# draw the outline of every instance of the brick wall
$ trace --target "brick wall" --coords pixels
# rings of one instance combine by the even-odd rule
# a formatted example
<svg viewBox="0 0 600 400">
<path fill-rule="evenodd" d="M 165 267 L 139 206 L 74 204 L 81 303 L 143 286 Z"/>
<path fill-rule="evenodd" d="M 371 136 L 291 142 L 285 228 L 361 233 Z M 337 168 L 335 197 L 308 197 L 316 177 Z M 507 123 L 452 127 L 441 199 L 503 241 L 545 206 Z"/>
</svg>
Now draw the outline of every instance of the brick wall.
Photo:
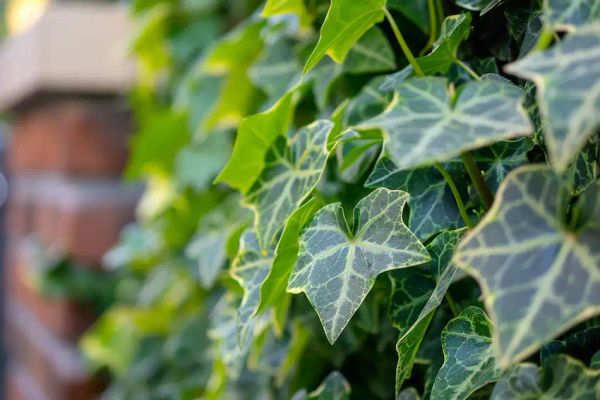
<svg viewBox="0 0 600 400">
<path fill-rule="evenodd" d="M 68 255 L 81 267 L 99 269 L 103 253 L 115 243 L 122 227 L 132 219 L 139 192 L 138 187 L 123 183 L 120 177 L 127 155 L 127 134 L 130 130 L 128 115 L 120 111 L 116 102 L 108 100 L 58 100 L 54 99 L 20 110 L 11 121 L 12 133 L 7 152 L 9 183 L 7 243 L 4 272 L 5 276 L 5 348 L 8 354 L 4 390 L 6 399 L 84 400 L 94 398 L 103 386 L 101 380 L 88 374 L 77 348 L 77 340 L 96 317 L 90 307 L 68 298 L 45 298 L 36 288 L 29 273 L 36 260 L 28 249 L 27 242 L 34 235 L 43 246 Z"/>
</svg>

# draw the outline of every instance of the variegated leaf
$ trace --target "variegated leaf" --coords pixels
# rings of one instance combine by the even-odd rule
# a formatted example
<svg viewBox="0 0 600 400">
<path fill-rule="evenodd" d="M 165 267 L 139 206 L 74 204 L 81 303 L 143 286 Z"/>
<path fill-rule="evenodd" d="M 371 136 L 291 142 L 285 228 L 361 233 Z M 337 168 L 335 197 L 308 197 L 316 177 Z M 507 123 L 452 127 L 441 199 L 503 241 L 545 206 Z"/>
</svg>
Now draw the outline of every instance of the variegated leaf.
<svg viewBox="0 0 600 400">
<path fill-rule="evenodd" d="M 506 71 L 512 74 L 535 82 L 537 89 L 537 96 L 541 114 L 545 123 L 545 139 L 548 146 L 550 158 L 555 168 L 561 171 L 565 170 L 576 154 L 600 125 L 600 22 L 575 31 L 548 51 L 532 53 L 523 59 L 507 66 Z"/>
<path fill-rule="evenodd" d="M 331 372 L 315 390 L 307 394 L 305 389 L 292 396 L 292 400 L 348 400 L 351 392 L 350 385 L 344 376 L 338 371 Z"/>
<path fill-rule="evenodd" d="M 432 255 L 432 260 L 429 264 L 430 276 L 417 269 L 409 269 L 391 272 L 390 276 L 392 283 L 392 292 L 389 311 L 390 318 L 393 325 L 400 330 L 400 337 L 396 345 L 399 358 L 396 373 L 396 391 L 400 389 L 404 381 L 410 376 L 414 362 L 422 340 L 436 309 L 440 306 L 449 287 L 455 279 L 457 270 L 451 261 L 455 247 L 466 232 L 466 228 L 460 230 L 445 232 L 437 236 L 427 247 L 428 252 Z"/>
<path fill-rule="evenodd" d="M 252 322 L 252 318 L 256 313 L 260 300 L 260 293 L 261 287 L 271 268 L 273 261 L 273 256 L 272 252 L 265 252 L 259 245 L 257 235 L 252 229 L 249 229 L 241 236 L 239 252 L 231 267 L 231 275 L 240 285 L 244 289 L 244 294 L 238 312 L 238 336 L 240 343 L 245 343 L 251 335 Z"/>
<path fill-rule="evenodd" d="M 459 228 L 464 225 L 451 190 L 442 175 L 434 167 L 427 167 L 408 170 L 399 170 L 390 158 L 384 154 L 377 162 L 365 184 L 366 187 L 384 187 L 391 189 L 403 190 L 411 194 L 408 202 L 410 207 L 409 222 L 409 229 L 422 240 L 426 240 L 434 234 L 443 230 Z M 467 179 L 466 172 L 462 164 L 458 162 L 447 162 L 445 167 L 459 185 Z M 466 194 L 466 185 L 462 185 L 461 190 Z"/>
<path fill-rule="evenodd" d="M 591 186 L 573 207 L 571 222 L 566 219 L 570 195 L 567 181 L 547 166 L 526 166 L 513 171 L 501 186 L 495 204 L 477 228 L 470 233 L 461 244 L 455 256 L 455 263 L 478 279 L 483 292 L 485 304 L 495 322 L 494 345 L 500 364 L 505 367 L 524 358 L 544 343 L 581 321 L 600 312 L 600 209 L 600 183 Z"/>
<path fill-rule="evenodd" d="M 492 393 L 491 400 L 528 400 L 551 399 L 555 400 L 594 399 L 600 398 L 600 370 L 589 369 L 580 361 L 565 355 L 551 357 L 543 366 L 541 376 L 538 367 L 532 364 L 520 364 L 512 368 L 501 381 L 496 384 Z"/>
<path fill-rule="evenodd" d="M 380 188 L 361 200 L 354 209 L 353 226 L 350 230 L 341 203 L 330 204 L 317 213 L 301 236 L 299 257 L 288 284 L 288 291 L 292 293 L 304 292 L 318 314 L 330 344 L 335 342 L 372 287 L 377 276 L 382 272 L 424 263 L 431 259 L 423 246 L 402 222 L 402 211 L 409 195 L 404 192 Z"/>
<path fill-rule="evenodd" d="M 543 20 L 547 28 L 555 30 L 571 31 L 590 22 L 600 19 L 600 1 L 596 0 L 544 0 L 544 9 Z"/>
<path fill-rule="evenodd" d="M 531 124 L 522 106 L 523 91 L 515 86 L 496 79 L 487 79 L 480 82 L 470 82 L 461 87 L 458 94 L 454 96 L 449 89 L 447 80 L 442 77 L 413 78 L 399 86 L 397 96 L 384 113 L 357 126 L 356 129 L 382 129 L 385 135 L 385 149 L 399 169 L 407 169 L 430 164 L 436 161 L 447 161 L 464 152 L 486 146 L 498 141 L 526 135 L 532 132 Z"/>
<path fill-rule="evenodd" d="M 480 11 L 482 15 L 486 13 L 506 0 L 457 0 L 456 4 L 466 9 L 474 11 Z"/>
<path fill-rule="evenodd" d="M 436 377 L 431 395 L 431 400 L 459 400 L 464 399 L 477 390 L 487 384 L 495 381 L 502 376 L 493 353 L 491 336 L 492 324 L 483 311 L 476 307 L 468 307 L 462 311 L 458 317 L 450 321 L 442 333 L 442 348 L 445 360 L 443 365 Z"/>
<path fill-rule="evenodd" d="M 275 245 L 274 240 L 281 230 L 289 216 L 297 209 L 318 183 L 324 170 L 329 153 L 327 146 L 328 137 L 333 127 L 333 122 L 321 120 L 299 130 L 291 139 L 280 137 L 273 146 L 267 155 L 265 167 L 261 175 L 245 196 L 244 201 L 255 211 L 255 225 L 261 250 Z"/>
</svg>

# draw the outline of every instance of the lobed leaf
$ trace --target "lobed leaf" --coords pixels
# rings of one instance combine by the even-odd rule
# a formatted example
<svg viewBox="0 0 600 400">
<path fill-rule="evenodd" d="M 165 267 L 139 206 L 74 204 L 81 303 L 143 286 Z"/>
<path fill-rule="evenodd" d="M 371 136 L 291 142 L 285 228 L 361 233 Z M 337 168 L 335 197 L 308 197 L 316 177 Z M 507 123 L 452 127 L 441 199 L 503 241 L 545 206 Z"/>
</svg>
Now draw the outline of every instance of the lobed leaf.
<svg viewBox="0 0 600 400">
<path fill-rule="evenodd" d="M 431 400 L 447 400 L 464 399 L 481 387 L 500 378 L 501 372 L 497 365 L 492 348 L 491 332 L 492 324 L 483 311 L 476 307 L 468 307 L 462 311 L 458 317 L 450 321 L 442 333 L 442 348 L 445 360 L 443 365 L 436 377 L 431 394 Z"/>
<path fill-rule="evenodd" d="M 394 100 L 384 113 L 357 126 L 356 129 L 382 129 L 385 135 L 384 148 L 398 169 L 406 169 L 427 165 L 437 161 L 447 161 L 466 151 L 475 149 L 489 145 L 497 141 L 527 135 L 532 132 L 531 124 L 522 106 L 523 92 L 517 87 L 499 80 L 487 79 L 480 82 L 470 82 L 464 85 L 454 99 L 449 90 L 447 81 L 442 78 L 428 77 L 411 79 L 400 86 Z"/>
<path fill-rule="evenodd" d="M 481 15 L 485 14 L 495 7 L 506 1 L 507 0 L 456 0 L 456 4 L 461 7 L 474 11 L 480 11 Z"/>
<path fill-rule="evenodd" d="M 318 183 L 324 170 L 329 153 L 327 146 L 328 137 L 334 125 L 331 121 L 319 120 L 301 129 L 290 140 L 281 136 L 270 150 L 266 158 L 266 165 L 259 178 L 246 194 L 244 201 L 255 211 L 255 225 L 259 243 L 262 249 L 267 249 L 275 245 L 274 241 L 289 217 L 302 203 Z"/>
<path fill-rule="evenodd" d="M 600 184 L 595 184 L 582 194 L 577 204 L 574 219 L 567 225 L 566 220 L 569 192 L 567 182 L 546 166 L 527 166 L 513 171 L 501 186 L 493 207 L 475 230 L 470 233 L 460 245 L 455 258 L 456 264 L 478 279 L 484 295 L 484 301 L 495 323 L 494 346 L 500 365 L 505 367 L 528 356 L 541 345 L 577 323 L 600 312 L 600 248 L 597 241 L 600 236 L 600 202 Z"/>
<path fill-rule="evenodd" d="M 288 292 L 295 293 L 304 292 L 318 314 L 330 344 L 335 342 L 372 287 L 377 276 L 383 272 L 428 262 L 430 258 L 424 247 L 402 222 L 402 211 L 408 197 L 407 193 L 380 188 L 361 200 L 354 209 L 354 225 L 350 231 L 340 203 L 330 204 L 317 213 L 302 235 L 300 241 L 300 253 L 288 285 Z"/>
<path fill-rule="evenodd" d="M 600 125 L 600 22 L 580 29 L 546 52 L 536 52 L 506 67 L 506 71 L 519 77 L 533 81 L 537 87 L 537 97 L 541 113 L 545 123 L 545 137 L 552 163 L 557 170 L 564 171 L 572 161 L 576 154 Z"/>
<path fill-rule="evenodd" d="M 546 27 L 553 30 L 572 31 L 590 22 L 600 20 L 600 1 L 596 0 L 544 0 L 544 9 L 543 20 Z"/>
</svg>

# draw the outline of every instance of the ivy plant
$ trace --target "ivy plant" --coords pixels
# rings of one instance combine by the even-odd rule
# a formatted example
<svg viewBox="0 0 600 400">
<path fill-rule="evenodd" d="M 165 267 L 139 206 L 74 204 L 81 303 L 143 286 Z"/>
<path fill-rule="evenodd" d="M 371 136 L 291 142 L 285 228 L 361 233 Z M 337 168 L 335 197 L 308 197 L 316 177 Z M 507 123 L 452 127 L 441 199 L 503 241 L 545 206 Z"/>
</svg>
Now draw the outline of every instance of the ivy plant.
<svg viewBox="0 0 600 400">
<path fill-rule="evenodd" d="M 217 0 L 205 1 L 135 0 L 131 7 L 139 28 L 132 47 L 140 63 L 140 80 L 131 97 L 139 131 L 133 143 L 129 176 L 148 181 L 135 222 L 105 259 L 118 278 L 114 303 L 81 342 L 91 366 L 109 370 L 112 380 L 106 395 L 116 399 L 566 399 L 600 399 L 600 0 Z"/>
</svg>

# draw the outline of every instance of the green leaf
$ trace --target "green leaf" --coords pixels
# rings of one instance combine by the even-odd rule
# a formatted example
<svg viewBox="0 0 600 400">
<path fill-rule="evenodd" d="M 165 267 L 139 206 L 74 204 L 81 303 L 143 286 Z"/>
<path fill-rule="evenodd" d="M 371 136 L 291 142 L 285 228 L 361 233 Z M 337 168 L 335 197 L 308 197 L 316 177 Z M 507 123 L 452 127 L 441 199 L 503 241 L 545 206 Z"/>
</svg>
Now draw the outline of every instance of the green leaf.
<svg viewBox="0 0 600 400">
<path fill-rule="evenodd" d="M 396 398 L 396 400 L 419 400 L 422 398 L 421 397 L 416 389 L 412 387 L 410 387 L 405 389 L 400 392 Z"/>
<path fill-rule="evenodd" d="M 493 353 L 491 336 L 492 324 L 483 311 L 476 307 L 468 307 L 462 311 L 458 317 L 450 321 L 442 333 L 442 348 L 444 355 L 444 363 L 435 380 L 431 396 L 431 400 L 441 400 L 464 399 L 481 387 L 500 378 L 502 372 L 498 367 Z"/>
<path fill-rule="evenodd" d="M 386 77 L 377 77 L 372 80 L 362 88 L 360 92 L 349 101 L 345 112 L 344 119 L 346 125 L 355 125 L 379 114 L 384 111 L 392 99 L 392 93 L 381 91 L 380 88 Z"/>
<path fill-rule="evenodd" d="M 283 97 L 270 109 L 262 113 L 253 115 L 244 119 L 240 125 L 231 157 L 215 181 L 225 183 L 243 193 L 247 192 L 259 176 L 265 165 L 265 156 L 278 137 L 285 136 L 289 128 L 293 112 L 293 93 L 288 93 Z"/>
<path fill-rule="evenodd" d="M 332 371 L 325 379 L 317 389 L 307 395 L 309 396 L 303 398 L 307 400 L 348 400 L 351 392 L 350 385 L 344 376 L 337 371 Z"/>
<path fill-rule="evenodd" d="M 301 25 L 305 26 L 311 23 L 312 18 L 305 6 L 303 0 L 267 0 L 265 5 L 261 14 L 264 17 L 268 17 L 286 14 L 293 14 L 297 16 Z"/>
<path fill-rule="evenodd" d="M 533 364 L 518 364 L 509 370 L 505 375 L 495 386 L 491 396 L 491 400 L 536 400 L 540 399 L 541 391 L 540 382 L 540 378 L 537 365 Z"/>
<path fill-rule="evenodd" d="M 544 52 L 534 52 L 523 59 L 507 66 L 505 70 L 512 74 L 535 82 L 540 110 L 546 125 L 545 136 L 551 160 L 556 169 L 562 171 L 566 169 L 576 154 L 600 125 L 600 112 L 597 104 L 600 97 L 600 74 L 596 66 L 600 64 L 600 24 L 595 24 L 581 29 L 572 34 L 549 50 Z"/>
<path fill-rule="evenodd" d="M 465 13 L 446 17 L 442 23 L 440 35 L 434 44 L 431 52 L 427 55 L 417 59 L 419 65 L 426 75 L 439 74 L 447 74 L 453 64 L 457 59 L 457 53 L 460 46 L 468 37 L 470 33 L 472 17 L 470 13 Z"/>
<path fill-rule="evenodd" d="M 526 357 L 541 345 L 579 322 L 600 312 L 600 249 L 597 245 L 600 232 L 600 210 L 597 206 L 600 195 L 600 184 L 595 184 L 583 193 L 573 209 L 574 217 L 567 225 L 565 218 L 570 197 L 567 182 L 546 166 L 528 166 L 514 170 L 500 187 L 494 205 L 477 228 L 470 233 L 461 244 L 455 256 L 455 262 L 478 280 L 483 292 L 485 304 L 495 322 L 494 345 L 500 364 L 505 367 Z"/>
<path fill-rule="evenodd" d="M 455 229 L 464 225 L 454 197 L 447 183 L 438 170 L 432 167 L 427 167 L 408 170 L 399 170 L 388 156 L 383 154 L 377 162 L 364 186 L 372 188 L 377 187 L 384 187 L 391 189 L 403 190 L 412 194 L 408 202 L 410 207 L 409 227 L 414 234 L 422 240 L 426 240 L 434 234 L 446 229 Z M 465 187 L 463 183 L 468 178 L 461 162 L 448 162 L 444 166 L 460 187 Z M 466 187 L 462 191 L 466 193 Z"/>
<path fill-rule="evenodd" d="M 271 149 L 266 159 L 266 165 L 260 177 L 250 189 L 244 199 L 245 203 L 255 211 L 255 225 L 260 246 L 263 250 L 274 246 L 274 241 L 289 217 L 302 203 L 318 183 L 324 170 L 329 153 L 327 146 L 328 137 L 334 125 L 331 121 L 319 120 L 301 129 L 290 140 L 281 136 Z"/>
<path fill-rule="evenodd" d="M 300 255 L 288 283 L 288 292 L 295 293 L 304 292 L 318 314 L 330 344 L 335 342 L 372 287 L 377 276 L 383 272 L 428 262 L 430 258 L 424 247 L 402 222 L 402 211 L 408 197 L 407 193 L 380 188 L 361 200 L 354 209 L 354 223 L 351 231 L 340 203 L 331 204 L 319 211 L 303 233 L 300 240 Z"/>
<path fill-rule="evenodd" d="M 455 247 L 461 238 L 466 232 L 466 228 L 460 230 L 445 232 L 438 236 L 426 247 L 433 260 L 429 263 L 430 275 L 426 275 L 418 269 L 410 269 L 395 271 L 390 274 L 392 285 L 392 294 L 389 311 L 392 324 L 400 330 L 400 337 L 396 345 L 397 352 L 399 356 L 396 373 L 396 391 L 398 392 L 404 381 L 410 377 L 413 365 L 422 341 L 436 310 L 442 302 L 447 290 L 456 277 L 457 270 L 455 266 L 450 263 Z"/>
<path fill-rule="evenodd" d="M 177 179 L 177 183 L 185 187 L 191 187 L 197 191 L 202 191 L 208 188 L 214 178 L 224 166 L 229 156 L 231 145 L 231 141 L 227 132 L 213 132 L 203 140 L 186 147 L 177 155 L 175 167 L 175 174 Z"/>
<path fill-rule="evenodd" d="M 547 343 L 540 349 L 540 359 L 543 364 L 548 358 L 558 354 L 568 354 L 578 358 L 587 358 L 591 349 L 600 348 L 600 326 L 593 326 L 571 334 L 564 338 Z"/>
<path fill-rule="evenodd" d="M 449 90 L 447 81 L 443 78 L 413 78 L 399 86 L 395 99 L 385 112 L 378 116 L 357 126 L 357 129 L 382 129 L 385 135 L 385 148 L 392 160 L 400 170 L 431 164 L 436 161 L 447 161 L 466 151 L 486 146 L 500 140 L 531 134 L 532 127 L 522 106 L 523 94 L 521 89 L 498 80 L 488 79 L 477 82 L 470 82 L 464 85 L 454 99 Z"/>
<path fill-rule="evenodd" d="M 343 63 L 343 71 L 353 74 L 370 73 L 392 71 L 397 68 L 393 49 L 385 36 L 379 28 L 373 27 L 366 32 L 350 49 Z"/>
<path fill-rule="evenodd" d="M 571 190 L 574 195 L 578 195 L 595 182 L 600 176 L 600 142 L 593 143 L 591 140 L 575 158 L 575 160 L 566 172 L 571 176 Z"/>
<path fill-rule="evenodd" d="M 294 266 L 298 257 L 300 233 L 302 229 L 308 222 L 322 205 L 321 201 L 313 198 L 297 209 L 288 219 L 286 223 L 282 234 L 275 251 L 275 256 L 272 269 L 262 285 L 260 303 L 258 312 L 264 312 L 268 308 L 281 303 L 287 295 L 286 290 L 288 281 Z"/>
<path fill-rule="evenodd" d="M 544 9 L 543 20 L 546 27 L 550 29 L 564 31 L 573 31 L 577 28 L 582 26 L 590 22 L 595 21 L 600 19 L 600 2 L 596 0 L 544 0 Z"/>
<path fill-rule="evenodd" d="M 307 61 L 304 69 L 304 73 L 308 72 L 317 65 L 322 58 L 327 54 L 337 63 L 341 63 L 345 58 L 348 52 L 359 39 L 372 27 L 377 23 L 382 21 L 384 17 L 384 9 L 386 0 L 365 0 L 358 2 L 350 0 L 331 0 L 331 4 L 324 22 L 322 26 L 318 43 Z"/>
<path fill-rule="evenodd" d="M 600 395 L 600 370 L 588 369 L 580 361 L 564 355 L 560 355 L 551 358 L 543 365 L 541 378 L 537 366 L 532 364 L 520 364 L 514 367 L 496 384 L 492 393 L 491 400 L 527 400 L 550 399 L 562 400 L 581 399 L 597 399 Z"/>
<path fill-rule="evenodd" d="M 238 311 L 237 317 L 239 334 L 238 335 L 240 343 L 245 343 L 252 334 L 252 318 L 256 313 L 260 300 L 260 295 L 261 287 L 269 272 L 273 263 L 273 253 L 265 252 L 259 245 L 257 235 L 252 229 L 248 229 L 242 236 L 240 240 L 240 247 L 238 255 L 231 265 L 231 275 L 240 285 L 244 291 L 244 295 Z"/>
<path fill-rule="evenodd" d="M 456 0 L 456 4 L 459 6 L 472 11 L 480 11 L 481 15 L 485 14 L 495 7 L 507 0 Z"/>
</svg>

